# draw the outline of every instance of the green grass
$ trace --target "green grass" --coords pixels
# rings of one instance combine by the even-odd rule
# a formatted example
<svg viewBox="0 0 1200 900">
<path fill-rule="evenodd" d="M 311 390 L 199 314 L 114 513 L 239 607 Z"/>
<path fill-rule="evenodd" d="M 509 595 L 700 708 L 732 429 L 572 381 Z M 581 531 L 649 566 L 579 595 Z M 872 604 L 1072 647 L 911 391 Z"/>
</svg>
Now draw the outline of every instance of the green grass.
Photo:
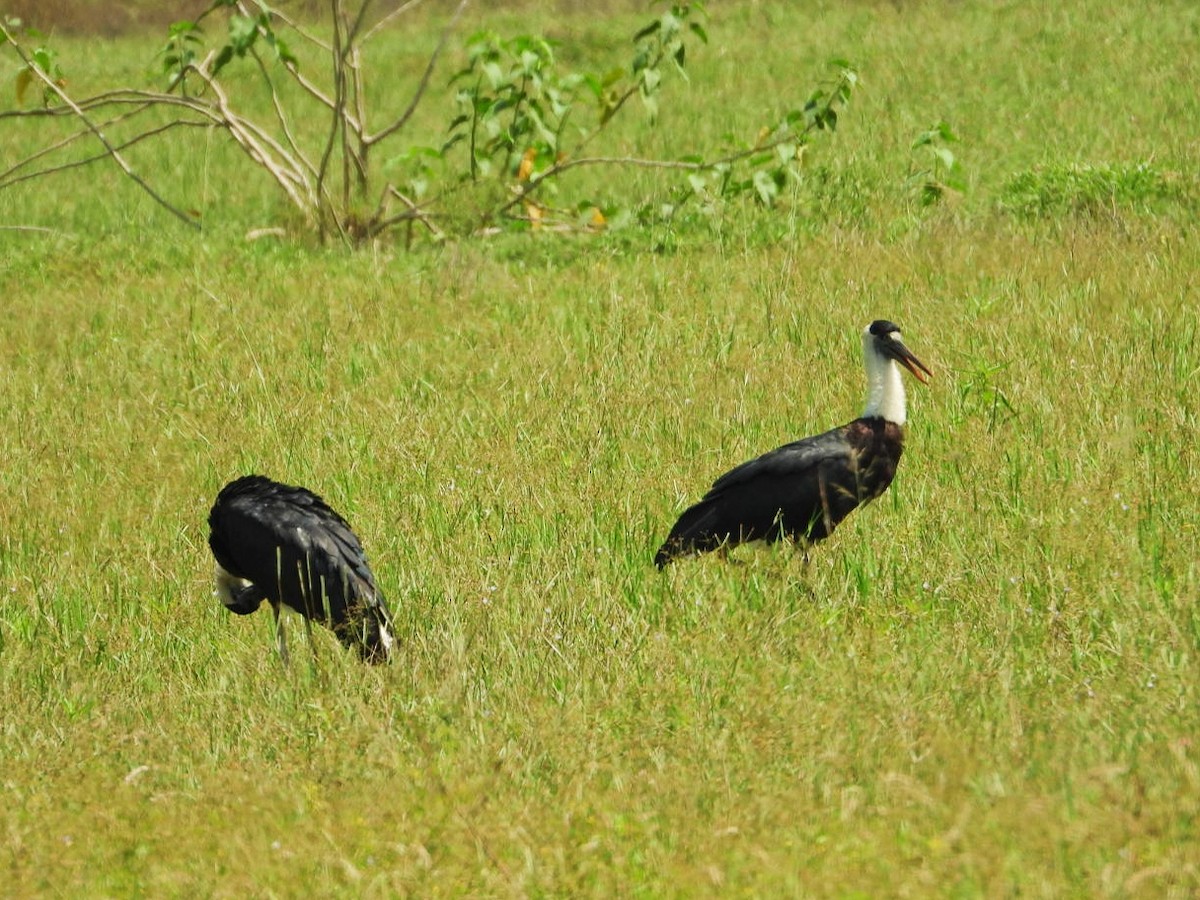
<svg viewBox="0 0 1200 900">
<path fill-rule="evenodd" d="M 1029 221 L 997 211 L 1004 187 L 1017 173 L 1086 165 L 1196 171 L 1195 99 L 1182 49 L 1200 21 L 1188 3 L 1150 12 L 1089 1 L 1054 10 L 931 2 L 909 5 L 753 5 L 713 11 L 712 40 L 655 134 L 630 123 L 620 139 L 652 153 L 760 125 L 776 98 L 804 91 L 832 54 L 858 60 L 865 83 L 835 138 L 813 148 L 827 179 L 775 212 L 733 207 L 718 221 L 581 238 L 515 236 L 406 251 L 385 245 L 353 255 L 296 241 L 246 244 L 240 234 L 286 214 L 219 144 L 139 158 L 148 173 L 172 171 L 204 193 L 206 234 L 186 234 L 117 178 L 95 172 L 5 194 L 4 223 L 51 226 L 59 233 L 0 232 L 0 756 L 4 759 L 0 878 L 11 895 L 688 896 L 1190 896 L 1200 890 L 1197 512 L 1200 326 L 1193 286 L 1200 261 L 1186 204 L 1116 204 L 1097 217 L 1057 206 Z M 814 551 L 808 569 L 786 547 L 682 563 L 659 575 L 650 557 L 679 511 L 732 463 L 855 416 L 863 396 L 858 330 L 875 316 L 893 318 L 937 378 L 910 391 L 909 447 L 893 489 Z M 294 628 L 292 672 L 271 651 L 270 616 L 230 617 L 213 598 L 204 515 L 222 483 L 251 470 L 317 489 L 355 525 L 396 612 L 402 648 L 395 666 L 369 669 L 321 633 L 315 671 Z M 954 126 L 966 189 L 960 202 L 923 211 L 906 186 L 912 137 L 939 119 Z M 571 13 L 552 27 L 594 55 L 622 40 L 642 14 L 604 22 Z M 0 135 L 5 160 L 37 138 L 25 127 Z M 68 45 L 121 68 L 101 46 Z"/>
</svg>

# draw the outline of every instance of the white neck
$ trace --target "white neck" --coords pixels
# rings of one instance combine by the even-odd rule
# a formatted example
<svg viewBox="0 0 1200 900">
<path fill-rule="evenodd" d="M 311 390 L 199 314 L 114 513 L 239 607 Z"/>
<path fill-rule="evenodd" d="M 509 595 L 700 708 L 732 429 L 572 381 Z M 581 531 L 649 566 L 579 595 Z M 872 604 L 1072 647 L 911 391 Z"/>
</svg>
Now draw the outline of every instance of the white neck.
<svg viewBox="0 0 1200 900">
<path fill-rule="evenodd" d="M 245 579 L 234 576 L 226 570 L 218 563 L 215 572 L 216 587 L 214 593 L 226 606 L 235 603 L 235 592 L 250 586 L 251 582 Z"/>
<path fill-rule="evenodd" d="M 899 368 L 895 361 L 881 356 L 875 349 L 873 336 L 864 335 L 864 359 L 868 385 L 867 400 L 862 417 L 880 417 L 897 425 L 904 425 L 906 421 L 905 392 Z"/>
</svg>

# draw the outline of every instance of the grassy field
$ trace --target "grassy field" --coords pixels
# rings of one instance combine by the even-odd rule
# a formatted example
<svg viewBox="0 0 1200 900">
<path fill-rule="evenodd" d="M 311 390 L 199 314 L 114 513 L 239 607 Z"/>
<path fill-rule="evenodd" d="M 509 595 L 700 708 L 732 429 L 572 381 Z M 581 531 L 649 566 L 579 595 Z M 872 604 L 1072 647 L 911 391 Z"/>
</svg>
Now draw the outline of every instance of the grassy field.
<svg viewBox="0 0 1200 900">
<path fill-rule="evenodd" d="M 630 121 L 613 138 L 627 151 L 676 154 L 758 126 L 805 95 L 833 55 L 854 60 L 864 81 L 835 138 L 814 144 L 814 176 L 774 211 L 735 204 L 715 218 L 590 236 L 516 235 L 416 247 L 320 248 L 301 237 L 247 244 L 242 233 L 291 215 L 216 139 L 133 157 L 205 213 L 205 233 L 187 233 L 116 175 L 97 169 L 0 193 L 0 224 L 47 226 L 53 233 L 0 230 L 0 784 L 0 881 L 11 896 L 970 896 L 1191 897 L 1200 892 L 1199 536 L 1200 305 L 1195 298 L 1199 8 L 1180 0 L 1146 10 L 1098 0 L 1053 4 L 930 3 L 711 4 L 711 45 L 689 61 L 691 85 L 674 84 L 658 131 Z M 856 416 L 864 391 L 858 331 L 876 317 L 893 318 L 937 378 L 911 390 L 907 452 L 892 490 L 802 561 L 787 547 L 653 569 L 650 557 L 679 511 L 734 462 Z M 318 490 L 355 525 L 397 616 L 402 649 L 394 666 L 370 669 L 319 633 L 315 668 L 294 628 L 290 672 L 273 655 L 268 614 L 235 619 L 213 599 L 205 514 L 222 483 L 251 470 Z M 550 31 L 583 59 L 622 56 L 645 11 L 597 17 L 539 6 L 463 24 Z M 941 119 L 961 137 L 962 197 L 925 210 L 907 183 L 914 135 Z M 60 43 L 74 87 L 143 77 L 158 36 Z M 37 144 L 37 128 L 0 130 L 0 169 Z M 593 174 L 581 188 L 627 197 L 657 182 Z M 391 43 L 400 71 L 416 71 L 434 36 Z M 450 117 L 442 97 L 416 126 L 433 131 Z M 1157 177 L 1150 188 L 1129 174 L 1142 164 Z"/>
</svg>

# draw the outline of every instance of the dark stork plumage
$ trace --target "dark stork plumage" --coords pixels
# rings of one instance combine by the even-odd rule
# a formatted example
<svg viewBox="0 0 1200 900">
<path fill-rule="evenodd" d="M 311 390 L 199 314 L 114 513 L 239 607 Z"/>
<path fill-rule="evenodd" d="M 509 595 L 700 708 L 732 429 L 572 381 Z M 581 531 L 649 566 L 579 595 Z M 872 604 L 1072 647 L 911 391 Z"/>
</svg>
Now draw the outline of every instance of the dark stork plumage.
<svg viewBox="0 0 1200 900">
<path fill-rule="evenodd" d="M 287 661 L 286 641 L 280 616 L 285 607 L 304 617 L 306 629 L 314 620 L 331 628 L 344 645 L 356 648 L 365 660 L 376 663 L 388 660 L 394 641 L 390 612 L 376 584 L 360 542 L 346 521 L 310 490 L 278 483 L 260 475 L 249 475 L 228 483 L 220 492 L 209 514 L 209 544 L 216 561 L 217 594 L 229 610 L 240 615 L 254 613 L 265 599 L 273 609 L 280 655 Z"/>
<path fill-rule="evenodd" d="M 718 478 L 704 497 L 683 513 L 656 555 L 655 562 L 660 569 L 679 556 L 702 553 L 755 540 L 774 542 L 785 536 L 805 546 L 826 538 L 851 511 L 882 494 L 892 482 L 901 456 L 906 412 L 904 388 L 898 365 L 902 365 L 924 384 L 932 373 L 903 343 L 897 325 L 881 319 L 865 328 L 862 339 L 869 394 L 863 414 L 846 425 L 783 446 L 740 465 Z"/>
</svg>

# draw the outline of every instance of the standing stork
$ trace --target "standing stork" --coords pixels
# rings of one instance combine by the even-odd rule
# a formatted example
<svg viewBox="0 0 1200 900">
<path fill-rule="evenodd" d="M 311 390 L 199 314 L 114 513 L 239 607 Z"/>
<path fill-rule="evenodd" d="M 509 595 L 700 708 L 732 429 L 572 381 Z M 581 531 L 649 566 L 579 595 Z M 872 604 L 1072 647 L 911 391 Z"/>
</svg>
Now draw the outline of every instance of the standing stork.
<svg viewBox="0 0 1200 900">
<path fill-rule="evenodd" d="M 209 544 L 216 561 L 216 593 L 230 611 L 243 616 L 255 612 L 265 598 L 272 606 L 279 652 L 286 664 L 288 657 L 281 613 L 285 607 L 303 616 L 311 640 L 311 620 L 329 626 L 344 645 L 355 647 L 367 662 L 387 661 L 394 643 L 390 611 L 377 587 L 360 542 L 346 521 L 310 490 L 278 483 L 260 475 L 249 475 L 230 482 L 219 493 L 207 519 L 210 527 Z"/>
<path fill-rule="evenodd" d="M 806 546 L 827 537 L 850 512 L 882 494 L 892 482 L 901 456 L 906 412 L 904 387 L 898 365 L 902 365 L 924 384 L 933 373 L 903 344 L 898 327 L 888 320 L 873 321 L 863 332 L 862 338 L 868 390 L 866 406 L 860 417 L 841 427 L 785 445 L 738 466 L 716 480 L 707 494 L 682 514 L 654 558 L 660 570 L 677 557 L 687 554 L 697 554 L 756 540 L 774 542 L 785 536 Z"/>
</svg>

